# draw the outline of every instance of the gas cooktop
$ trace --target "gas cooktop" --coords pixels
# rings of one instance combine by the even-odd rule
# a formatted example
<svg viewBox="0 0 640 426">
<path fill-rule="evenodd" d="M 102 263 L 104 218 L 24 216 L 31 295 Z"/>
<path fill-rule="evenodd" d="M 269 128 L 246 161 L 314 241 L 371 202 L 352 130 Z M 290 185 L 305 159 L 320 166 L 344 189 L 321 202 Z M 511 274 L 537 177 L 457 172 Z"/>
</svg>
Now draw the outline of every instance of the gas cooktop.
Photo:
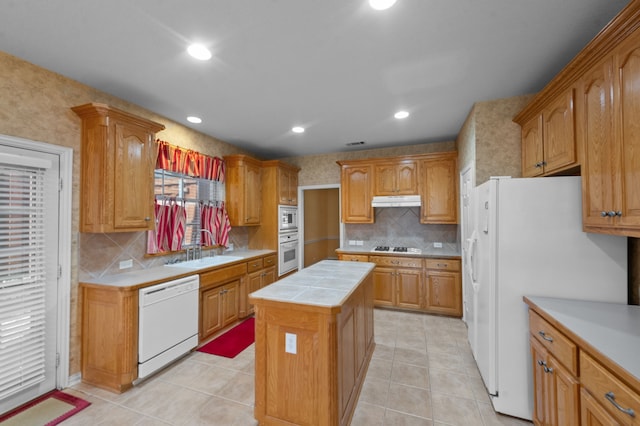
<svg viewBox="0 0 640 426">
<path fill-rule="evenodd" d="M 416 248 L 404 247 L 400 246 L 396 247 L 386 246 L 377 246 L 370 251 L 375 252 L 389 252 L 398 253 L 417 254 L 421 254 L 421 249 Z"/>
</svg>

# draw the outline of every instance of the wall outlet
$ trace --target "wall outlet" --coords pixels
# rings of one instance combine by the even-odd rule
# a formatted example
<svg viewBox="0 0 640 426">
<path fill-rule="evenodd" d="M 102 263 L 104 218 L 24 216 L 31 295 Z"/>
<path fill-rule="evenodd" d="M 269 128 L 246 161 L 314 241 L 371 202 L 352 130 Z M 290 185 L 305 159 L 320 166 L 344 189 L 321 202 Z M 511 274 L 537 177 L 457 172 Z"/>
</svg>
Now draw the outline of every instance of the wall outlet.
<svg viewBox="0 0 640 426">
<path fill-rule="evenodd" d="M 357 240 L 356 243 L 357 246 L 363 246 L 363 241 L 361 240 Z"/>
<path fill-rule="evenodd" d="M 285 352 L 293 354 L 297 354 L 297 335 L 292 333 L 285 333 Z"/>
<path fill-rule="evenodd" d="M 434 242 L 433 244 L 434 248 L 442 248 L 443 246 L 442 242 Z"/>
<path fill-rule="evenodd" d="M 133 265 L 133 260 L 131 259 L 127 259 L 129 260 L 124 260 L 119 262 L 119 269 L 124 269 L 131 268 Z"/>
<path fill-rule="evenodd" d="M 356 245 L 356 241 L 354 240 L 349 240 L 348 243 L 350 246 L 354 246 Z"/>
</svg>

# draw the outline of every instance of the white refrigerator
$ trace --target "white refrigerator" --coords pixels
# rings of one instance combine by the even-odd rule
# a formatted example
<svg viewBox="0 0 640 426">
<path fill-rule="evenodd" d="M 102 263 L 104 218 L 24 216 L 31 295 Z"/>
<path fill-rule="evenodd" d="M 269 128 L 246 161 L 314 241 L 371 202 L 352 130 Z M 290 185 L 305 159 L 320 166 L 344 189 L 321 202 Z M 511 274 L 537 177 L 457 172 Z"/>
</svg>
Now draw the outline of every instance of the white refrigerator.
<svg viewBox="0 0 640 426">
<path fill-rule="evenodd" d="M 581 198 L 581 177 L 513 178 L 493 178 L 473 189 L 471 196 L 472 211 L 475 216 L 475 229 L 466 245 L 464 260 L 466 294 L 472 295 L 467 311 L 468 339 L 483 380 L 497 412 L 531 420 L 533 407 L 533 391 L 531 358 L 529 346 L 528 309 L 522 298 L 527 295 L 627 303 L 627 237 L 582 233 Z"/>
</svg>

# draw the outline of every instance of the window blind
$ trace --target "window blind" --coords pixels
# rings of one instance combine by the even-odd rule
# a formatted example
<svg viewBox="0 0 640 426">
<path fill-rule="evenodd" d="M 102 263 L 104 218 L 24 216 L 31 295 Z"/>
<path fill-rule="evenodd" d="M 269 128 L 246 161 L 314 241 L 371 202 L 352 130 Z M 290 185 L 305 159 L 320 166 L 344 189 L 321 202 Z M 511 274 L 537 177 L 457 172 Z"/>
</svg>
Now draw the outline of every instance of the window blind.
<svg viewBox="0 0 640 426">
<path fill-rule="evenodd" d="M 0 399 L 16 393 L 45 380 L 45 254 L 44 225 L 45 212 L 44 199 L 44 186 L 45 166 L 41 160 L 36 163 L 25 161 L 7 161 L 7 156 L 3 154 L 0 158 Z"/>
</svg>

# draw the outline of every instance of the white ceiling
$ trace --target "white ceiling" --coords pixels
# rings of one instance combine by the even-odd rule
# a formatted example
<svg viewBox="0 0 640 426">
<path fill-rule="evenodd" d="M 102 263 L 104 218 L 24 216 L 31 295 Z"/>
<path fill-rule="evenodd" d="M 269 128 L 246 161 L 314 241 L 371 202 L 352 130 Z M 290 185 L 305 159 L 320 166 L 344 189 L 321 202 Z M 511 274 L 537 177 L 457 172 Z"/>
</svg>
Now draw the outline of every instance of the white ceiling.
<svg viewBox="0 0 640 426">
<path fill-rule="evenodd" d="M 362 0 L 3 0 L 0 15 L 0 49 L 6 52 L 146 108 L 209 135 L 244 148 L 265 159 L 450 140 L 455 138 L 474 102 L 537 92 L 627 4 L 627 0 L 400 0 L 388 11 L 374 11 Z M 208 44 L 215 57 L 206 63 L 189 57 L 185 50 L 190 41 Z M 402 108 L 412 113 L 406 120 L 394 120 L 393 113 Z M 196 126 L 185 121 L 188 115 L 200 116 L 204 122 Z M 304 134 L 294 134 L 290 130 L 295 124 L 308 128 Z M 348 149 L 346 142 L 365 141 L 365 145 Z"/>
</svg>

